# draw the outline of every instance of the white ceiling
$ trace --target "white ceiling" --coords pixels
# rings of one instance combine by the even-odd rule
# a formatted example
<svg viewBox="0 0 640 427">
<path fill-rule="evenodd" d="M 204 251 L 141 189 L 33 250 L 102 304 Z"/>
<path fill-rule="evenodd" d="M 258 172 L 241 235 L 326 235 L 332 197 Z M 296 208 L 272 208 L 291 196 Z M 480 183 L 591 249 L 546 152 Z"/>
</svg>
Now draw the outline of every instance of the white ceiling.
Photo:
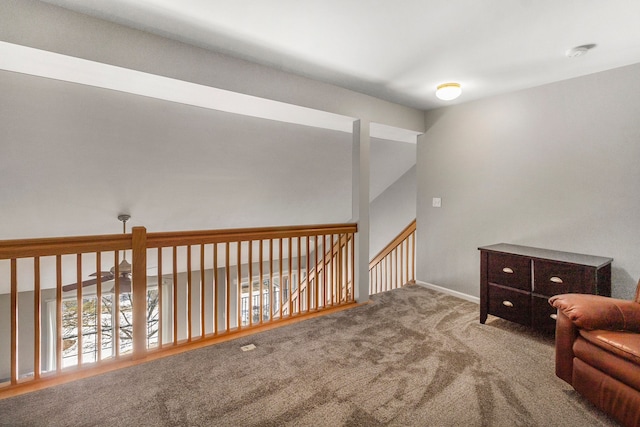
<svg viewBox="0 0 640 427">
<path fill-rule="evenodd" d="M 382 1 L 348 0 L 257 0 L 251 1 L 189 0 L 46 0 L 46 2 L 220 52 L 334 84 L 402 104 L 427 110 L 446 104 L 434 97 L 434 88 L 441 83 L 453 80 L 462 84 L 463 94 L 454 104 L 632 64 L 640 61 L 640 0 L 422 0 Z M 569 59 L 564 53 L 572 47 L 592 43 L 598 46 L 584 57 Z"/>
</svg>

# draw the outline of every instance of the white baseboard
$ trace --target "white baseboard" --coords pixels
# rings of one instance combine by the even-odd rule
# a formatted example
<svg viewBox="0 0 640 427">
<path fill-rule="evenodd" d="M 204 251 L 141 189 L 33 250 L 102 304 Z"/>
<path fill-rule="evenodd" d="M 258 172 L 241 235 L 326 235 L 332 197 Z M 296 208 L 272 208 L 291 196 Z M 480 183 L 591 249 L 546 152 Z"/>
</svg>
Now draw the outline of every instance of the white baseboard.
<svg viewBox="0 0 640 427">
<path fill-rule="evenodd" d="M 466 294 L 453 290 L 439 286 L 429 283 L 416 280 L 415 283 L 420 286 L 440 292 L 454 296 L 474 303 L 479 304 L 480 302 L 480 298 Z"/>
</svg>

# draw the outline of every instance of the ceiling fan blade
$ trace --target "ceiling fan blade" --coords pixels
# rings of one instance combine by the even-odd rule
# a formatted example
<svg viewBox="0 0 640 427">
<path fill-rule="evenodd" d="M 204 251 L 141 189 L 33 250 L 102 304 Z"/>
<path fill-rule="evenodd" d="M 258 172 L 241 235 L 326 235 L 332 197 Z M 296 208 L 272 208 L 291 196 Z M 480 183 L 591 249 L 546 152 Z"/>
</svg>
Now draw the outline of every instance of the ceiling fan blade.
<svg viewBox="0 0 640 427">
<path fill-rule="evenodd" d="M 97 284 L 98 280 L 97 276 L 96 278 L 87 280 L 82 282 L 81 283 L 81 284 L 83 288 L 89 286 Z M 65 292 L 75 290 L 77 289 L 77 283 L 74 283 L 63 286 L 62 289 Z M 113 280 L 114 276 L 109 273 L 106 273 L 101 276 L 101 283 L 103 283 L 110 280 Z"/>
<path fill-rule="evenodd" d="M 113 274 L 109 271 L 103 271 L 99 272 L 95 272 L 91 274 L 90 275 L 90 276 L 95 277 L 99 276 L 97 275 L 104 276 L 110 275 Z"/>
</svg>

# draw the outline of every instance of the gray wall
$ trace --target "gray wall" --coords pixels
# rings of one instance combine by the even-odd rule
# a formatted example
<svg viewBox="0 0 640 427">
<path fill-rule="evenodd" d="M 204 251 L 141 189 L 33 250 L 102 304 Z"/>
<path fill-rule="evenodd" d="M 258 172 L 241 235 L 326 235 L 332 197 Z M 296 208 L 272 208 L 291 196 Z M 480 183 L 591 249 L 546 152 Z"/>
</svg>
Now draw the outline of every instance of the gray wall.
<svg viewBox="0 0 640 427">
<path fill-rule="evenodd" d="M 640 275 L 640 169 L 637 164 L 640 157 L 640 64 L 470 103 L 426 113 L 427 131 L 418 141 L 417 276 L 420 280 L 473 296 L 479 296 L 479 246 L 503 242 L 604 256 L 614 257 L 612 277 L 613 297 L 630 298 Z M 442 197 L 442 208 L 431 207 L 432 197 Z"/>
<path fill-rule="evenodd" d="M 414 165 L 395 182 L 376 198 L 372 202 L 370 206 L 370 231 L 369 260 L 374 257 L 412 221 L 416 218 L 416 166 Z"/>
</svg>

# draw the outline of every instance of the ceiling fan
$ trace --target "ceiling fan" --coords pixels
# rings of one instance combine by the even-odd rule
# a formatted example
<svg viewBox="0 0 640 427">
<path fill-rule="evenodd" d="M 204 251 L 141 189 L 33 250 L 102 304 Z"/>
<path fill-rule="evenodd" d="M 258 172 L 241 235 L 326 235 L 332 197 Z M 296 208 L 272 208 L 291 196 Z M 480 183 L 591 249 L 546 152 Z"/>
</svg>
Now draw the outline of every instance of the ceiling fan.
<svg viewBox="0 0 640 427">
<path fill-rule="evenodd" d="M 118 264 L 119 289 L 121 293 L 126 293 L 131 292 L 131 280 L 132 266 L 126 259 L 126 252 L 124 252 L 123 260 Z M 116 276 L 116 267 L 114 266 L 108 271 L 93 272 L 90 276 L 96 277 L 94 278 L 80 282 L 83 288 L 89 286 L 96 285 L 99 277 L 101 283 L 115 280 Z M 123 233 L 126 233 L 126 222 L 130 219 L 130 215 L 126 214 L 120 214 L 117 219 L 123 223 Z M 78 286 L 78 283 L 72 283 L 62 287 L 63 292 L 76 290 Z"/>
</svg>

